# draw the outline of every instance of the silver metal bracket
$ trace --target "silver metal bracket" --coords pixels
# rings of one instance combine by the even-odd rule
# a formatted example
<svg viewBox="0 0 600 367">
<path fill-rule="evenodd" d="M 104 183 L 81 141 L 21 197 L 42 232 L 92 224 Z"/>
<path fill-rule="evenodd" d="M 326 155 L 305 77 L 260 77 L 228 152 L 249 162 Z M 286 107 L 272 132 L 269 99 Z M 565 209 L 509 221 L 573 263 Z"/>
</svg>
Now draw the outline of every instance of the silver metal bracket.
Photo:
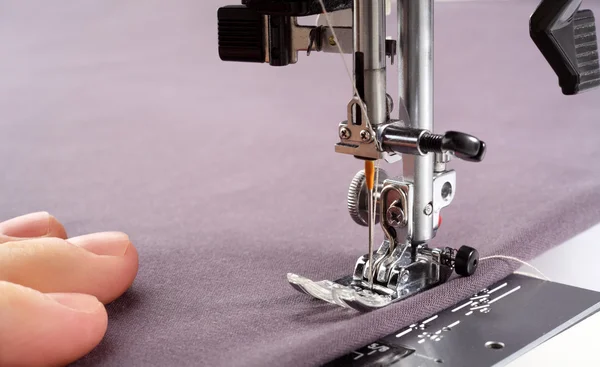
<svg viewBox="0 0 600 367">
<path fill-rule="evenodd" d="M 451 204 L 454 199 L 456 192 L 456 171 L 452 170 L 434 174 L 433 187 L 433 220 L 434 230 L 438 229 L 440 225 L 441 210 Z"/>
<path fill-rule="evenodd" d="M 347 108 L 348 120 L 339 124 L 339 132 L 340 142 L 336 144 L 335 151 L 339 153 L 348 154 L 361 158 L 372 159 L 381 159 L 384 157 L 382 149 L 378 147 L 379 143 L 377 138 L 376 133 L 368 123 L 368 116 L 366 108 L 358 97 L 354 97 L 349 103 Z"/>
<path fill-rule="evenodd" d="M 340 48 L 344 54 L 348 54 L 352 53 L 353 38 L 352 40 L 353 32 L 352 27 L 333 27 L 335 35 L 329 27 L 321 26 L 316 27 L 299 25 L 295 17 L 292 24 L 292 48 L 294 50 L 291 63 L 296 63 L 298 59 L 298 52 L 306 51 L 308 56 L 313 51 L 328 53 L 339 53 Z"/>
</svg>

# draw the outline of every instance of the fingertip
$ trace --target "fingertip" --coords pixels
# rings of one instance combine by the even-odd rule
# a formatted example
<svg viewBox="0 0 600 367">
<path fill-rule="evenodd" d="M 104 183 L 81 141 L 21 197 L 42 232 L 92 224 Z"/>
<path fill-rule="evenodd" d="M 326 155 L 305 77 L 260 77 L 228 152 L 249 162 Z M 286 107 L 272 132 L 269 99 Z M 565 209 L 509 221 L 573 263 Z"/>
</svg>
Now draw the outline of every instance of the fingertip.
<svg viewBox="0 0 600 367">
<path fill-rule="evenodd" d="M 68 239 L 68 242 L 97 255 L 104 256 L 115 256 L 117 257 L 125 255 L 128 249 L 132 245 L 128 235 L 121 232 L 98 232 Z"/>
<path fill-rule="evenodd" d="M 0 356 L 0 366 L 19 366 L 66 365 L 84 356 L 99 344 L 106 332 L 108 319 L 105 308 L 95 297 L 82 294 L 44 294 L 29 288 L 6 282 L 0 282 L 0 290 L 3 296 L 0 300 Z"/>
<path fill-rule="evenodd" d="M 68 238 L 68 235 L 65 228 L 61 222 L 55 217 L 53 215 L 49 214 L 49 228 L 48 233 L 45 237 L 54 237 L 64 239 Z"/>
<path fill-rule="evenodd" d="M 38 237 L 43 236 L 49 233 L 50 213 L 43 211 L 39 212 L 31 213 L 15 217 L 0 223 L 0 233 L 12 237 Z"/>
<path fill-rule="evenodd" d="M 96 297 L 92 295 L 75 293 L 47 293 L 46 296 L 63 306 L 75 311 L 80 312 L 91 313 L 95 313 L 99 310 L 105 309 Z"/>
<path fill-rule="evenodd" d="M 9 281 L 47 293 L 63 292 L 92 294 L 102 302 L 106 304 L 115 300 L 129 289 L 133 283 L 138 271 L 138 251 L 127 237 L 122 242 L 118 236 L 95 234 L 67 240 L 55 238 L 40 238 L 9 242 L 0 246 L 0 255 L 4 250 L 10 256 L 0 256 L 0 279 Z"/>
<path fill-rule="evenodd" d="M 78 333 L 79 337 L 87 341 L 86 345 L 91 346 L 90 350 L 100 343 L 106 332 L 108 325 L 108 315 L 104 306 L 100 300 L 92 295 L 76 293 L 51 293 L 45 295 L 63 307 L 70 312 L 70 317 L 66 318 L 73 323 L 83 321 L 79 328 Z M 76 345 L 73 353 L 78 351 Z"/>
<path fill-rule="evenodd" d="M 119 270 L 121 275 L 119 287 L 109 294 L 103 297 L 99 297 L 99 300 L 105 304 L 111 303 L 125 293 L 133 284 L 139 270 L 139 254 L 134 244 L 131 241 L 122 258 L 122 263 Z"/>
<path fill-rule="evenodd" d="M 31 213 L 16 217 L 0 223 L 0 234 L 17 239 L 21 239 L 43 237 L 55 237 L 65 239 L 67 235 L 65 228 L 56 217 L 45 211 Z"/>
<path fill-rule="evenodd" d="M 139 256 L 136 248 L 127 234 L 120 232 L 102 232 L 71 238 L 67 241 L 94 254 L 105 257 L 103 260 L 112 262 L 112 274 L 118 281 L 111 283 L 110 287 L 104 287 L 95 294 L 102 303 L 107 304 L 113 301 L 119 297 L 129 289 L 133 283 L 137 275 L 139 267 Z"/>
</svg>

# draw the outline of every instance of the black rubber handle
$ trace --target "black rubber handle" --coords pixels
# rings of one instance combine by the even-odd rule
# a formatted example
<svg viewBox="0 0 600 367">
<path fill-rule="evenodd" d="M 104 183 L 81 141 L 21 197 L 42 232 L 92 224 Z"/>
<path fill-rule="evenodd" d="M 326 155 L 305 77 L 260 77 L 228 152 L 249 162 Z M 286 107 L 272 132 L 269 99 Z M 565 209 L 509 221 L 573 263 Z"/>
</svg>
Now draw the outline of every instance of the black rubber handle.
<svg viewBox="0 0 600 367">
<path fill-rule="evenodd" d="M 442 142 L 442 150 L 454 152 L 455 156 L 466 161 L 479 162 L 483 160 L 486 152 L 486 146 L 485 142 L 481 141 L 477 138 L 471 135 L 454 131 L 449 131 L 444 136 Z"/>
<path fill-rule="evenodd" d="M 431 134 L 426 134 L 419 139 L 419 147 L 423 152 L 427 153 L 431 152 L 436 153 L 451 152 L 458 158 L 472 162 L 480 162 L 484 159 L 487 147 L 485 143 L 474 136 L 460 132 L 454 131 L 448 131 L 445 135 Z"/>
<path fill-rule="evenodd" d="M 594 13 L 590 10 L 579 10 L 582 0 L 543 0 L 532 15 L 530 19 L 530 36 L 558 77 L 563 94 L 572 95 L 591 89 L 600 85 L 600 66 L 598 62 L 598 49 Z"/>
</svg>

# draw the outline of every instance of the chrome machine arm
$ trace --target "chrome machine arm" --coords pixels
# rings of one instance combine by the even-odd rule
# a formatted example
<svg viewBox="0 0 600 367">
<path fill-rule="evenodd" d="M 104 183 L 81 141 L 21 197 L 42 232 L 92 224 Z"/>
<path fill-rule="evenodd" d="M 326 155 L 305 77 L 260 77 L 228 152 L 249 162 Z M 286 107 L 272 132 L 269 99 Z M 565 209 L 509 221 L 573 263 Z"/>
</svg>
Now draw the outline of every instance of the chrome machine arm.
<svg viewBox="0 0 600 367">
<path fill-rule="evenodd" d="M 473 162 L 482 162 L 487 149 L 484 142 L 468 134 L 452 131 L 440 135 L 433 132 L 433 0 L 398 0 L 398 41 L 386 38 L 386 10 L 390 7 L 391 0 L 242 0 L 242 5 L 219 8 L 219 51 L 221 60 L 266 63 L 276 67 L 297 63 L 299 51 L 345 52 L 353 55 L 354 95 L 348 106 L 347 119 L 338 125 L 339 142 L 334 150 L 368 162 L 383 159 L 389 162 L 403 161 L 403 174 L 391 179 L 383 169 L 376 173 L 380 180 L 371 185 L 373 173 L 367 169 L 358 172 L 351 183 L 348 195 L 348 207 L 354 222 L 364 226 L 380 223 L 385 239 L 378 249 L 359 258 L 352 275 L 335 281 L 315 281 L 293 274 L 287 274 L 290 284 L 300 291 L 339 306 L 365 311 L 382 307 L 445 282 L 454 271 L 463 276 L 473 275 L 478 265 L 478 252 L 471 247 L 463 246 L 457 250 L 451 247 L 431 248 L 427 244 L 435 237 L 441 221 L 440 211 L 451 203 L 456 192 L 456 172 L 447 168 L 447 163 L 454 157 Z M 531 17 L 531 36 L 557 74 L 564 94 L 574 94 L 600 84 L 594 18 L 590 10 L 579 10 L 582 0 L 544 0 Z M 386 79 L 387 57 L 393 62 L 398 55 L 399 96 L 396 100 L 398 117 L 391 116 L 394 102 L 387 92 Z M 296 17 L 321 14 L 316 27 L 298 26 Z M 351 26 L 339 19 L 352 19 Z M 323 18 L 324 11 L 329 12 L 329 17 Z M 322 19 L 332 20 L 330 24 Z"/>
</svg>

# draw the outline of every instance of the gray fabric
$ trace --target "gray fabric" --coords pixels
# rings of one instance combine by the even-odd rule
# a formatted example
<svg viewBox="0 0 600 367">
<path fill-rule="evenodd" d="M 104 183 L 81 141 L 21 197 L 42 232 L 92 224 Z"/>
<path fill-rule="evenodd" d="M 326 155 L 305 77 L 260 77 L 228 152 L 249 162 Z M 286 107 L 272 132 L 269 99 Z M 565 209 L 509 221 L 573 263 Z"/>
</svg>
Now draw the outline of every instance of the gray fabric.
<svg viewBox="0 0 600 367">
<path fill-rule="evenodd" d="M 0 154 L 3 159 L 0 214 L 4 218 L 35 210 L 49 210 L 64 221 L 71 235 L 107 230 L 127 231 L 140 251 L 140 273 L 131 291 L 108 307 L 111 319 L 106 340 L 76 366 L 159 366 L 172 365 L 249 366 L 272 365 L 308 366 L 322 363 L 440 310 L 507 275 L 516 265 L 494 260 L 483 262 L 476 276 L 456 280 L 378 312 L 359 314 L 323 304 L 295 292 L 286 282 L 286 272 L 295 272 L 316 279 L 332 279 L 349 273 L 357 257 L 366 252 L 367 231 L 354 225 L 345 210 L 346 188 L 361 162 L 333 153 L 337 123 L 344 118 L 345 105 L 352 93 L 338 55 L 302 56 L 299 65 L 283 68 L 219 62 L 216 44 L 216 9 L 226 1 L 43 1 L 0 1 Z M 575 97 L 562 97 L 551 70 L 529 39 L 527 26 L 535 1 L 437 3 L 436 7 L 436 130 L 458 129 L 474 134 L 488 141 L 489 153 L 483 164 L 453 163 L 459 174 L 456 201 L 444 213 L 444 224 L 434 244 L 476 246 L 483 255 L 504 254 L 529 259 L 600 221 L 598 91 Z"/>
</svg>

